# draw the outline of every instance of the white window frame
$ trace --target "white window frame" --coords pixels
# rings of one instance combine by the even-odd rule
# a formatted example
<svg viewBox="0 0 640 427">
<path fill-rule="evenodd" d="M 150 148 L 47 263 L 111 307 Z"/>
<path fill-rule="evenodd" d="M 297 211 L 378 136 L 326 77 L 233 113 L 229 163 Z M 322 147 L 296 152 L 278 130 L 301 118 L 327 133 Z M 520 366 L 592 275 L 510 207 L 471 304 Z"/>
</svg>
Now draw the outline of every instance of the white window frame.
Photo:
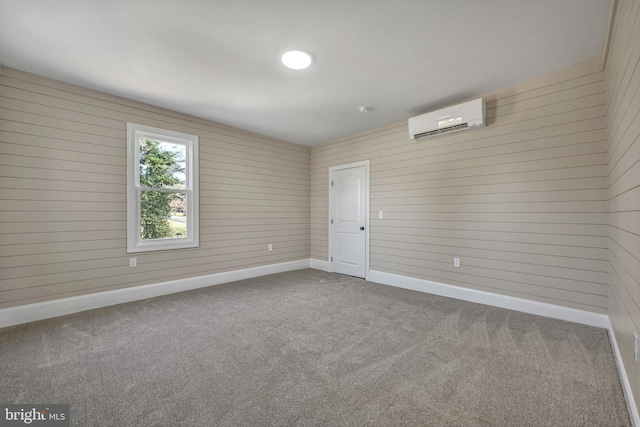
<svg viewBox="0 0 640 427">
<path fill-rule="evenodd" d="M 127 123 L 127 253 L 178 249 L 199 247 L 199 235 L 198 146 L 198 136 L 132 123 Z M 144 240 L 140 238 L 140 195 L 143 190 L 152 190 L 140 186 L 140 154 L 139 143 L 141 138 L 146 138 L 178 144 L 186 147 L 185 154 L 185 188 L 176 191 L 187 193 L 186 217 L 187 223 L 187 235 L 183 238 L 154 239 Z"/>
</svg>

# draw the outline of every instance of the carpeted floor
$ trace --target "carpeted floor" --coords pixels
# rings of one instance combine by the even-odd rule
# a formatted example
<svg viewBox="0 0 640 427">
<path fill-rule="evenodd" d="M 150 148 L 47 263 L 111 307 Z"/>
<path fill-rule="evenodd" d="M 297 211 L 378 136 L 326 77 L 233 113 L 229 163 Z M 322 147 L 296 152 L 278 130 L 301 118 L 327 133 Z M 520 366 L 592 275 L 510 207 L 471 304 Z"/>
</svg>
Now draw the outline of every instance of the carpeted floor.
<svg viewBox="0 0 640 427">
<path fill-rule="evenodd" d="M 301 270 L 121 305 L 0 330 L 0 403 L 70 403 L 73 426 L 411 426 L 630 426 L 630 422 L 606 330 L 366 282 L 359 279 L 311 270 Z"/>
</svg>

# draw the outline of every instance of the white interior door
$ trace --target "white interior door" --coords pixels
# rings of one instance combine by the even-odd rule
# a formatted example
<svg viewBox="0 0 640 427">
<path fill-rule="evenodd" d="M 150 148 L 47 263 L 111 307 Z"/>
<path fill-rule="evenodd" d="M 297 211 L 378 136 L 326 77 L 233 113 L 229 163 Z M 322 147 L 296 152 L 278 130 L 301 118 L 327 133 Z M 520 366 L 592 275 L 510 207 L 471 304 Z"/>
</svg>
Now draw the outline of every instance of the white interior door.
<svg viewBox="0 0 640 427">
<path fill-rule="evenodd" d="M 367 224 L 366 217 L 367 212 L 366 199 L 366 166 L 356 166 L 332 171 L 331 176 L 332 208 L 330 224 L 331 242 L 331 270 L 338 273 L 365 278 L 366 272 L 366 247 L 367 237 L 366 228 Z"/>
</svg>

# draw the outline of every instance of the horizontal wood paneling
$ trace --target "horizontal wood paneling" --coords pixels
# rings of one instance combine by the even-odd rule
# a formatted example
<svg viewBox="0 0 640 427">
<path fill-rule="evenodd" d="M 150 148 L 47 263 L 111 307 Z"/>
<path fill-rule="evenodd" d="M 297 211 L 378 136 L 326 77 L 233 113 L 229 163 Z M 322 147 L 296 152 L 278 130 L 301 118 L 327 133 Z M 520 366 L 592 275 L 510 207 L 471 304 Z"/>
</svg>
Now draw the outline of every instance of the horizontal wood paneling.
<svg viewBox="0 0 640 427">
<path fill-rule="evenodd" d="M 594 60 L 484 96 L 487 101 L 487 128 L 416 142 L 410 142 L 405 121 L 311 148 L 311 256 L 327 260 L 328 167 L 363 160 L 371 160 L 371 268 L 378 270 L 603 313 L 608 307 L 607 231 L 605 225 L 608 210 L 605 192 L 608 185 L 606 111 L 607 96 L 604 74 Z M 462 257 L 462 268 L 453 268 L 453 256 Z M 378 211 L 384 211 L 384 219 L 378 219 Z"/>
<path fill-rule="evenodd" d="M 101 291 L 301 259 L 309 258 L 309 148 L 281 141 L 135 102 L 3 67 L 0 80 L 0 201 L 0 269 L 0 308 Z M 197 249 L 135 254 L 139 267 L 130 269 L 126 252 L 126 121 L 198 135 L 200 139 L 200 197 L 201 246 Z M 266 251 L 269 243 L 273 244 L 273 252 Z"/>
<path fill-rule="evenodd" d="M 607 113 L 608 183 L 607 196 L 609 213 L 607 222 L 610 293 L 610 318 L 628 378 L 638 407 L 640 408 L 640 365 L 633 360 L 633 333 L 640 333 L 640 2 L 631 0 L 618 0 L 606 69 L 607 97 Z"/>
</svg>

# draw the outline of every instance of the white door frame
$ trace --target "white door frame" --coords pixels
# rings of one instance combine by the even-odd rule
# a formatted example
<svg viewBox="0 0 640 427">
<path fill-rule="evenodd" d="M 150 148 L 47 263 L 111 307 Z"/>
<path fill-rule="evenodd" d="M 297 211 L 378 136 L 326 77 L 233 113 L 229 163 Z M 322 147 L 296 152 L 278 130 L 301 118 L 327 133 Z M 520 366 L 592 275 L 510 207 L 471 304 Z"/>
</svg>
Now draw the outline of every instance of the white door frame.
<svg viewBox="0 0 640 427">
<path fill-rule="evenodd" d="M 331 184 L 333 177 L 334 171 L 364 166 L 365 168 L 365 280 L 368 280 L 369 276 L 370 239 L 370 161 L 366 160 L 335 166 L 329 167 L 329 178 L 328 182 L 329 196 L 328 227 L 328 256 L 327 260 L 329 265 L 328 270 L 332 273 L 332 267 L 331 258 L 333 251 L 332 225 L 331 222 L 333 209 L 335 204 L 334 195 Z"/>
</svg>

